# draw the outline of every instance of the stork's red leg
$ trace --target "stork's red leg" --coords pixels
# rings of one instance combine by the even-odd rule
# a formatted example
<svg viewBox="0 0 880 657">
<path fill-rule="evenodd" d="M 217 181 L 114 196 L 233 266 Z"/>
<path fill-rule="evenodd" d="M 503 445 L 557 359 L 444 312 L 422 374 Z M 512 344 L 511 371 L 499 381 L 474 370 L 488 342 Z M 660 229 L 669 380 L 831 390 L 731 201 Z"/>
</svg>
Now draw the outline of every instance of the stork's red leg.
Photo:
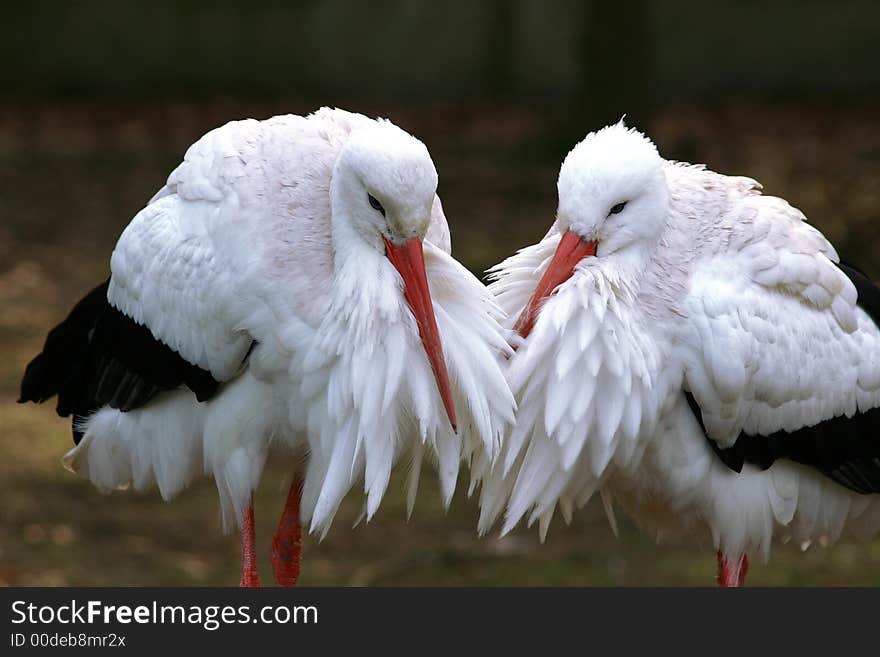
<svg viewBox="0 0 880 657">
<path fill-rule="evenodd" d="M 297 475 L 293 481 L 277 529 L 273 538 L 271 550 L 271 561 L 276 581 L 279 586 L 290 587 L 295 585 L 300 573 L 301 543 L 300 504 L 303 485 L 302 481 Z"/>
<path fill-rule="evenodd" d="M 739 559 L 731 560 L 719 550 L 717 553 L 718 567 L 718 572 L 717 576 L 719 586 L 724 587 L 743 587 L 748 569 L 748 560 L 747 555 L 743 554 Z"/>
<path fill-rule="evenodd" d="M 255 540 L 255 534 L 253 501 L 252 498 L 242 518 L 241 529 L 242 559 L 240 587 L 257 587 L 261 586 L 256 563 Z"/>
</svg>

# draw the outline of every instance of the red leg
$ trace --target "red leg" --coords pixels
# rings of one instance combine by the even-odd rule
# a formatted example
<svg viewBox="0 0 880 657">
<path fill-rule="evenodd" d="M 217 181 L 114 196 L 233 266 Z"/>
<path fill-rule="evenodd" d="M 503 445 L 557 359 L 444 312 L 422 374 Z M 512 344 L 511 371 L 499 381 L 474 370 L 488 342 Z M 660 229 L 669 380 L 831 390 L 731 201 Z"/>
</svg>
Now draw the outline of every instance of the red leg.
<svg viewBox="0 0 880 657">
<path fill-rule="evenodd" d="M 278 586 L 291 587 L 295 585 L 300 573 L 301 543 L 300 504 L 303 485 L 302 481 L 297 475 L 293 481 L 275 534 L 273 538 L 271 550 L 271 561 Z"/>
<path fill-rule="evenodd" d="M 738 560 L 731 560 L 719 550 L 717 553 L 718 565 L 718 572 L 717 577 L 719 586 L 724 587 L 743 587 L 748 569 L 748 560 L 747 555 L 743 554 Z"/>
<path fill-rule="evenodd" d="M 246 510 L 241 525 L 242 561 L 240 587 L 257 587 L 261 586 L 256 563 L 255 548 L 255 535 L 253 501 L 251 501 Z"/>
</svg>

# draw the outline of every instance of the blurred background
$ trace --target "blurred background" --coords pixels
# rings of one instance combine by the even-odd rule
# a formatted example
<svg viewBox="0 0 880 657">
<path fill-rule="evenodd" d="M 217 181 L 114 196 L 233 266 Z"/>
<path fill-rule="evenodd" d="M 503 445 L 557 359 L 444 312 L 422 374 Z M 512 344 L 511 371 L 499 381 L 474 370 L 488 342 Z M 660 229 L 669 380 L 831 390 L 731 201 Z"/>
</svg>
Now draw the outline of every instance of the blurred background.
<svg viewBox="0 0 880 657">
<path fill-rule="evenodd" d="M 56 417 L 52 406 L 15 405 L 21 373 L 53 325 L 108 272 L 109 255 L 120 232 L 202 133 L 231 119 L 308 112 L 328 104 L 390 118 L 428 144 L 440 175 L 440 187 L 457 257 L 476 274 L 544 234 L 555 212 L 555 180 L 562 157 L 585 133 L 621 117 L 651 135 L 667 158 L 706 163 L 712 170 L 752 176 L 802 210 L 845 255 L 876 277 L 880 274 L 880 5 L 871 0 L 653 1 L 498 0 L 379 0 L 374 2 L 141 0 L 126 2 L 6 2 L 0 27 L 0 566 L 0 582 L 11 585 L 232 585 L 238 582 L 238 536 L 222 536 L 213 482 L 203 481 L 166 505 L 155 493 L 102 495 L 61 468 L 59 457 L 72 446 L 68 421 Z M 506 540 L 475 538 L 476 505 L 459 490 L 448 514 L 440 506 L 435 476 L 426 472 L 414 517 L 406 524 L 401 476 L 397 476 L 372 523 L 349 530 L 360 507 L 359 495 L 350 495 L 325 542 L 305 539 L 303 585 L 711 585 L 715 555 L 709 543 L 654 545 L 619 513 L 620 537 L 615 539 L 597 501 L 578 513 L 571 528 L 556 521 L 544 546 L 533 531 L 520 530 Z M 770 563 L 752 562 L 750 585 L 880 585 L 880 540 L 868 545 L 844 542 L 831 549 L 775 546 Z M 255 501 L 263 582 L 270 582 L 269 541 L 286 493 L 287 474 L 270 468 Z"/>
</svg>

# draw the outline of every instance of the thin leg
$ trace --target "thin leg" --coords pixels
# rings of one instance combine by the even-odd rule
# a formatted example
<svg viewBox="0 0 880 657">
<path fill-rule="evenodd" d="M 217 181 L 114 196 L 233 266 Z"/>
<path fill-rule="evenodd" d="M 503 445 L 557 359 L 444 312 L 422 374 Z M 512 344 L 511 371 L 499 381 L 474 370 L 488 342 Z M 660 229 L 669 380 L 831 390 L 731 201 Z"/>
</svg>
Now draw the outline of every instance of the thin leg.
<svg viewBox="0 0 880 657">
<path fill-rule="evenodd" d="M 724 587 L 743 587 L 748 569 L 748 560 L 747 555 L 743 554 L 738 560 L 731 560 L 719 550 L 717 553 L 718 567 L 718 572 L 717 577 L 719 586 Z"/>
<path fill-rule="evenodd" d="M 243 516 L 241 527 L 242 561 L 240 587 L 261 587 L 256 561 L 255 544 L 255 532 L 253 502 L 252 498 Z"/>
<path fill-rule="evenodd" d="M 302 494 L 303 482 L 297 475 L 291 485 L 284 509 L 272 542 L 271 553 L 271 561 L 276 581 L 279 586 L 288 587 L 294 586 L 300 574 L 301 542 L 302 535 L 300 521 L 300 502 Z"/>
</svg>

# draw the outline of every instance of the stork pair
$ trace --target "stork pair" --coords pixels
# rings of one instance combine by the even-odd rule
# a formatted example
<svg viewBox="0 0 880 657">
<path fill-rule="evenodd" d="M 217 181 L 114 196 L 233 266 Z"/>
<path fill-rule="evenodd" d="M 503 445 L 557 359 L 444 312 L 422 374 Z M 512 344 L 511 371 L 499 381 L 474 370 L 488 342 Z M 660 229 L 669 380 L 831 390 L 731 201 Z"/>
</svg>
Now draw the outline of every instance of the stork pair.
<svg viewBox="0 0 880 657">
<path fill-rule="evenodd" d="M 494 267 L 488 289 L 451 257 L 448 225 L 436 192 L 438 177 L 425 145 L 391 123 L 326 108 L 309 115 L 231 122 L 196 141 L 167 182 L 124 231 L 111 257 L 111 277 L 78 304 L 24 373 L 21 401 L 43 401 L 57 394 L 59 414 L 72 416 L 76 445 L 64 462 L 102 489 L 157 486 L 167 500 L 202 473 L 214 476 L 226 524 L 242 528 L 242 585 L 256 585 L 252 498 L 267 458 L 289 458 L 294 480 L 271 550 L 276 582 L 293 585 L 299 572 L 300 523 L 323 537 L 347 491 L 362 481 L 367 519 L 376 512 L 397 462 L 412 461 L 406 496 L 411 511 L 424 457 L 437 464 L 445 504 L 451 500 L 462 461 L 469 463 L 472 484 L 480 483 L 481 533 L 504 514 L 504 533 L 526 516 L 545 534 L 557 505 L 565 519 L 598 492 L 607 504 L 613 498 L 651 532 L 709 539 L 718 551 L 721 584 L 742 584 L 750 551 L 766 555 L 775 535 L 789 535 L 802 544 L 837 539 L 844 530 L 872 535 L 880 526 L 880 291 L 858 270 L 841 263 L 830 243 L 784 200 L 760 195 L 757 182 L 662 159 L 648 138 L 619 124 L 591 133 L 568 154 L 559 173 L 557 218 L 544 238 Z"/>
</svg>

